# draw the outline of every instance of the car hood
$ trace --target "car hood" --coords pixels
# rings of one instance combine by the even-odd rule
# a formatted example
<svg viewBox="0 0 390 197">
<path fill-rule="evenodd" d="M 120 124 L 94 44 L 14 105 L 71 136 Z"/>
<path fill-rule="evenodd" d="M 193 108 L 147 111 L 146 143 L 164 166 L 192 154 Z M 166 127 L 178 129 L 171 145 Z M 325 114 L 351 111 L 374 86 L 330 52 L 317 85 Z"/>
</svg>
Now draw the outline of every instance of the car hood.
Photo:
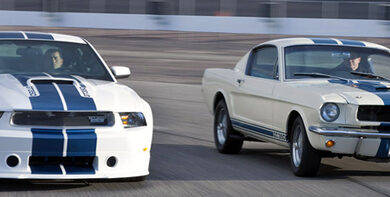
<svg viewBox="0 0 390 197">
<path fill-rule="evenodd" d="M 310 94 L 312 95 L 316 95 L 322 98 L 323 102 L 333 102 L 333 100 L 342 99 L 346 102 L 351 104 L 362 105 L 390 105 L 390 83 L 383 81 L 367 81 L 369 80 L 361 81 L 353 80 L 347 81 L 335 79 L 330 79 L 328 80 L 310 80 L 290 83 L 288 86 L 299 89 L 304 92 L 306 96 Z"/>
<path fill-rule="evenodd" d="M 138 111 L 142 105 L 142 100 L 133 90 L 126 86 L 114 82 L 97 80 L 91 80 L 76 76 L 69 76 L 53 77 L 46 74 L 0 74 L 0 104 L 0 111 L 27 110 L 54 111 Z"/>
</svg>

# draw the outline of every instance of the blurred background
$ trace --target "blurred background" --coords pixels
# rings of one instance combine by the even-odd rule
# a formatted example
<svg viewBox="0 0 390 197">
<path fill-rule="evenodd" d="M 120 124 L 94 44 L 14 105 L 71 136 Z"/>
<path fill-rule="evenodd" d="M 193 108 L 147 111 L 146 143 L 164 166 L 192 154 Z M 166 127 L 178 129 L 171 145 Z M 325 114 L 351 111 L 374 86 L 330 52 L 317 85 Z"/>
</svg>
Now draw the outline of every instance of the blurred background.
<svg viewBox="0 0 390 197">
<path fill-rule="evenodd" d="M 210 16 L 231 16 L 254 17 L 286 17 L 309 18 L 328 18 L 351 19 L 369 19 L 390 20 L 390 2 L 387 0 L 375 0 L 371 1 L 363 0 L 346 0 L 342 1 L 336 0 L 0 0 L 0 10 L 36 11 L 55 12 L 82 12 L 105 13 L 136 14 L 171 15 L 187 15 Z"/>
<path fill-rule="evenodd" d="M 131 87 L 151 104 L 154 115 L 154 135 L 150 170 L 151 174 L 146 183 L 99 183 L 74 188 L 52 187 L 9 183 L 3 184 L 3 193 L 10 196 L 22 193 L 27 196 L 42 196 L 42 191 L 51 196 L 68 196 L 72 194 L 90 196 L 124 195 L 147 196 L 331 196 L 390 196 L 390 163 L 370 163 L 349 158 L 342 160 L 328 158 L 323 160 L 320 178 L 305 179 L 294 176 L 289 168 L 289 153 L 284 149 L 273 144 L 245 142 L 244 149 L 239 155 L 226 155 L 218 154 L 214 147 L 212 127 L 213 119 L 204 102 L 200 86 L 204 70 L 208 68 L 233 68 L 239 59 L 253 47 L 258 44 L 272 39 L 301 36 L 314 37 L 322 36 L 370 41 L 390 47 L 390 1 L 380 0 L 375 1 L 361 0 L 347 1 L 325 0 L 180 0 L 0 0 L 0 30 L 19 31 L 36 31 L 60 33 L 81 36 L 95 46 L 109 66 L 129 66 L 132 73 L 129 79 L 122 79 L 121 82 Z"/>
<path fill-rule="evenodd" d="M 121 29 L 156 30 L 202 32 L 237 33 L 254 34 L 313 35 L 336 36 L 385 37 L 390 37 L 390 2 L 385 0 L 368 1 L 364 0 L 347 0 L 343 1 L 335 0 L 109 0 L 4 0 L 0 0 L 0 25 L 21 25 L 54 27 L 71 27 Z"/>
<path fill-rule="evenodd" d="M 390 0 L 380 0 L 371 1 L 363 0 L 347 0 L 343 1 L 335 0 L 0 0 L 0 30 L 20 30 L 53 32 L 69 34 L 85 37 L 95 45 L 110 65 L 121 65 L 130 66 L 135 75 L 131 75 L 133 80 L 138 80 L 195 84 L 200 84 L 204 69 L 212 67 L 232 68 L 242 55 L 256 44 L 272 39 L 284 37 L 309 36 L 324 36 L 341 37 L 375 42 L 390 47 Z"/>
</svg>

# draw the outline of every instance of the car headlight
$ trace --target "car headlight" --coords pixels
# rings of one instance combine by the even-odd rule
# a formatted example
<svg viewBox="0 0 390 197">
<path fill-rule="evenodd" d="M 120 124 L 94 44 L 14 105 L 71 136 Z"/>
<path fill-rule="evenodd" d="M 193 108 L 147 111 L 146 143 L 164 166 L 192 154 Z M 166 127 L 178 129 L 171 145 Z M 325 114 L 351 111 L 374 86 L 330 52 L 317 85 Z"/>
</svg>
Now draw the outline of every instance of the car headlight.
<svg viewBox="0 0 390 197">
<path fill-rule="evenodd" d="M 336 120 L 339 117 L 340 111 L 339 107 L 334 103 L 327 103 L 323 105 L 321 109 L 321 116 L 324 120 L 328 122 L 332 122 Z"/>
<path fill-rule="evenodd" d="M 146 122 L 145 118 L 142 112 L 126 112 L 122 113 L 119 113 L 119 114 L 121 118 L 122 124 L 123 124 L 125 128 L 130 128 L 144 126 L 148 125 L 146 123 Z"/>
</svg>

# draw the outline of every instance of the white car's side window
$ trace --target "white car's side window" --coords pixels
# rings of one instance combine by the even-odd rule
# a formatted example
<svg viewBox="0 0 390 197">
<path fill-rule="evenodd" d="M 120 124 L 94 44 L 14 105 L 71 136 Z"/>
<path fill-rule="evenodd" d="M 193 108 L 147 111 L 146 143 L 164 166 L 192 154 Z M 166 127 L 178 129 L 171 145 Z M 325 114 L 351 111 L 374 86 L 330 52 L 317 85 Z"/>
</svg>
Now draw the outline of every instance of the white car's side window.
<svg viewBox="0 0 390 197">
<path fill-rule="evenodd" d="M 247 74 L 251 76 L 271 79 L 275 78 L 277 62 L 277 58 L 278 56 L 276 47 L 264 47 L 266 48 L 261 48 L 254 51 L 251 58 L 248 71 Z"/>
</svg>

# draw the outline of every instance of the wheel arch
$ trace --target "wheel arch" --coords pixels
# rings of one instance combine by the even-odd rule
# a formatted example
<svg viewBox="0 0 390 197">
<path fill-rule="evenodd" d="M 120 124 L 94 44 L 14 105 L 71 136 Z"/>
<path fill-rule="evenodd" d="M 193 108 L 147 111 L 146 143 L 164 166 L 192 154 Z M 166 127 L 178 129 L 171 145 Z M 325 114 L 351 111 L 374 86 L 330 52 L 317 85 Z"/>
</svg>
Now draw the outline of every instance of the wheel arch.
<svg viewBox="0 0 390 197">
<path fill-rule="evenodd" d="M 305 114 L 298 110 L 292 109 L 289 114 L 287 121 L 287 139 L 290 145 L 290 149 L 291 153 L 290 161 L 293 171 L 296 176 L 308 177 L 309 176 L 315 176 L 318 172 L 321 161 L 321 153 L 312 146 L 308 135 L 307 124 Z M 303 133 L 302 143 L 295 143 L 291 142 L 290 138 L 292 138 L 293 132 L 293 126 L 297 118 L 301 119 L 302 124 L 304 124 L 301 133 Z M 302 150 L 298 153 L 294 149 L 298 148 Z M 300 159 L 297 165 L 296 163 L 297 159 L 294 159 L 299 157 Z M 295 144 L 300 144 L 299 146 Z"/>
<path fill-rule="evenodd" d="M 287 135 L 286 136 L 288 144 L 290 142 L 290 138 L 292 130 L 292 128 L 294 121 L 297 117 L 299 117 L 301 118 L 303 122 L 305 127 L 305 131 L 307 131 L 307 121 L 302 109 L 298 107 L 295 107 L 291 109 L 287 119 L 286 126 L 286 131 Z"/>
<path fill-rule="evenodd" d="M 286 139 L 290 144 L 290 139 L 292 131 L 292 128 L 294 121 L 297 117 L 301 117 L 300 113 L 298 111 L 294 110 L 292 110 L 289 114 L 289 115 L 287 119 L 286 131 L 287 131 Z"/>
<path fill-rule="evenodd" d="M 226 102 L 226 98 L 224 94 L 220 89 L 219 91 L 217 91 L 214 97 L 213 103 L 213 107 L 212 110 L 213 114 L 215 114 L 215 110 L 219 101 L 222 100 L 224 100 L 228 108 L 228 103 Z"/>
</svg>

